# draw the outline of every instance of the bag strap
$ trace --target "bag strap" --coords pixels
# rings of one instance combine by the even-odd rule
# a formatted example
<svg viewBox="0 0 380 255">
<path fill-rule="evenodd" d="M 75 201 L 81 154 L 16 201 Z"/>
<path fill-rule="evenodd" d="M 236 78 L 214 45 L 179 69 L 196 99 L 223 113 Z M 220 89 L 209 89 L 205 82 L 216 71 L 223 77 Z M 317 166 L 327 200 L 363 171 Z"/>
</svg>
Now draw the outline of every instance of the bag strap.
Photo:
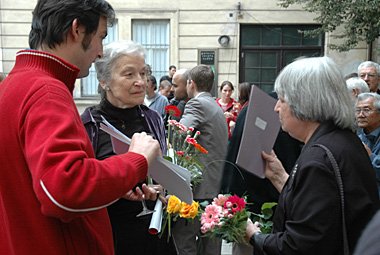
<svg viewBox="0 0 380 255">
<path fill-rule="evenodd" d="M 342 218 L 342 223 L 343 243 L 343 249 L 344 255 L 348 255 L 349 254 L 349 250 L 347 234 L 346 225 L 345 214 L 344 191 L 343 186 L 343 182 L 341 176 L 340 170 L 336 161 L 331 151 L 325 146 L 321 144 L 315 144 L 315 146 L 317 146 L 325 150 L 326 153 L 333 167 L 334 171 L 334 172 L 338 186 L 340 197 L 341 204 Z"/>
</svg>

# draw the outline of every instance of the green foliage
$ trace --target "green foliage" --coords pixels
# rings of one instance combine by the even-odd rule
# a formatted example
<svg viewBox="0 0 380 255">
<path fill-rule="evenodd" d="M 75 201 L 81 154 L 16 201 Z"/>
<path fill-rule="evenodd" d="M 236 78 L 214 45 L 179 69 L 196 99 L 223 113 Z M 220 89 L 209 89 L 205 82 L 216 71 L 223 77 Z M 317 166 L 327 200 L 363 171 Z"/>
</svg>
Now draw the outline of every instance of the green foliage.
<svg viewBox="0 0 380 255">
<path fill-rule="evenodd" d="M 243 243 L 248 244 L 247 240 L 243 237 L 245 237 L 247 222 L 247 221 L 250 215 L 250 212 L 244 210 L 236 213 L 233 218 L 227 219 L 226 218 L 221 220 L 221 224 L 219 228 L 215 228 L 212 232 L 216 232 L 217 236 L 227 241 L 228 242 Z"/>
<path fill-rule="evenodd" d="M 261 232 L 265 234 L 270 233 L 271 233 L 272 229 L 273 223 L 271 220 L 273 215 L 273 207 L 277 205 L 277 203 L 275 202 L 266 202 L 268 203 L 264 203 L 261 208 L 261 214 L 258 214 L 252 213 L 254 217 L 254 221 L 258 221 L 261 225 Z"/>
<path fill-rule="evenodd" d="M 333 36 L 336 38 L 342 39 L 342 43 L 338 45 L 336 44 L 330 44 L 329 47 L 339 51 L 347 51 L 355 47 L 360 41 L 364 41 L 369 44 L 379 37 L 380 33 L 380 0 L 306 0 L 280 0 L 279 5 L 286 8 L 294 4 L 300 4 L 305 10 L 316 14 L 317 16 L 315 20 L 321 24 L 321 28 L 310 31 L 305 31 L 305 35 L 315 36 L 323 33 L 336 31 L 338 27 L 343 29 L 340 33 Z"/>
</svg>

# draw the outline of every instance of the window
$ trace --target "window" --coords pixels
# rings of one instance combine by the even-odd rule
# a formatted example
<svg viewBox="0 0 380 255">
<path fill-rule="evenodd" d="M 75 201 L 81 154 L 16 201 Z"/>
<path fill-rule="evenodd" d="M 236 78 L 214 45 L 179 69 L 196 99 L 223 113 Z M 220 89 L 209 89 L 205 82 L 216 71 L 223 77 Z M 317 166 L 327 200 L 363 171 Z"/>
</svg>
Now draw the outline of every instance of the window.
<svg viewBox="0 0 380 255">
<path fill-rule="evenodd" d="M 151 66 L 153 75 L 156 77 L 157 81 L 164 75 L 168 74 L 169 62 L 169 20 L 133 20 L 132 25 L 132 40 L 141 44 L 145 49 L 146 53 L 146 57 L 145 62 Z"/>
<path fill-rule="evenodd" d="M 314 29 L 319 26 L 305 25 L 241 25 L 241 35 L 240 74 L 240 83 L 245 81 L 253 83 L 262 89 L 267 92 L 271 92 L 276 78 L 281 69 L 295 59 L 302 56 L 319 56 L 323 55 L 323 34 L 316 38 L 306 37 L 302 31 Z"/>
<path fill-rule="evenodd" d="M 81 93 L 80 97 L 96 97 L 99 95 L 98 92 L 98 82 L 96 74 L 96 72 L 94 64 L 93 63 L 89 71 L 89 75 L 81 80 Z M 103 41 L 103 45 L 105 45 L 111 42 L 119 40 L 118 39 L 117 24 L 115 23 L 112 27 L 108 27 L 107 32 L 107 36 Z"/>
</svg>

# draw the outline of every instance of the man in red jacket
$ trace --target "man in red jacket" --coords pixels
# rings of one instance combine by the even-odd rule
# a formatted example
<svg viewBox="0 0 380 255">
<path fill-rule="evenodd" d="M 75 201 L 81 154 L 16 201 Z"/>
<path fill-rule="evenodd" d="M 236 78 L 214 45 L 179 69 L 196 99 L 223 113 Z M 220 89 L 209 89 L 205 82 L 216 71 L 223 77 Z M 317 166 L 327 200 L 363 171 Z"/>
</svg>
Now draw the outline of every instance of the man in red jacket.
<svg viewBox="0 0 380 255">
<path fill-rule="evenodd" d="M 82 124 L 72 97 L 75 78 L 87 76 L 92 62 L 103 55 L 102 41 L 107 34 L 107 23 L 114 21 L 114 10 L 105 0 L 39 0 L 33 12 L 32 28 L 29 37 L 30 50 L 23 50 L 17 53 L 15 66 L 0 86 L 0 120 L 2 124 L 0 135 L 0 254 L 52 254 L 109 255 L 113 254 L 113 247 L 111 229 L 105 207 L 127 194 L 142 198 L 142 192 L 152 198 L 157 195 L 145 185 L 134 192 L 130 191 L 137 183 L 145 179 L 149 163 L 159 155 L 159 143 L 144 133 L 134 134 L 128 153 L 99 161 L 95 159 L 91 143 Z"/>
</svg>

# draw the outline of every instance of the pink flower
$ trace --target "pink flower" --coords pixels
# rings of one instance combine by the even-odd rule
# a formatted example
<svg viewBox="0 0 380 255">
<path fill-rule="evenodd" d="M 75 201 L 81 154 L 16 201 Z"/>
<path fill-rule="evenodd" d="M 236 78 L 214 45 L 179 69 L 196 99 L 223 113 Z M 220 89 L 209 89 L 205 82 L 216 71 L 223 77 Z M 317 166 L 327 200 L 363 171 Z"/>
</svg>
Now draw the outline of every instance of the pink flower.
<svg viewBox="0 0 380 255">
<path fill-rule="evenodd" d="M 178 122 L 175 120 L 169 119 L 168 122 L 169 125 L 173 126 L 177 126 Z"/>
<path fill-rule="evenodd" d="M 197 142 L 194 138 L 188 137 L 186 138 L 186 142 L 193 145 L 197 144 Z"/>
<path fill-rule="evenodd" d="M 213 204 L 215 204 L 219 206 L 224 206 L 224 205 L 228 198 L 229 197 L 221 194 L 217 194 L 219 195 L 217 197 L 213 199 Z"/>
<path fill-rule="evenodd" d="M 214 225 L 220 222 L 220 217 L 222 217 L 222 208 L 219 206 L 211 204 L 211 205 L 206 206 L 205 211 L 202 213 L 201 218 L 201 223 L 202 225 L 209 224 L 205 226 L 210 226 L 210 224 Z"/>
<path fill-rule="evenodd" d="M 192 132 L 194 131 L 194 128 L 193 127 L 189 127 L 188 130 Z"/>
<path fill-rule="evenodd" d="M 186 133 L 188 128 L 184 125 L 178 122 L 177 122 L 176 126 L 179 128 L 179 132 L 182 133 Z"/>
</svg>

